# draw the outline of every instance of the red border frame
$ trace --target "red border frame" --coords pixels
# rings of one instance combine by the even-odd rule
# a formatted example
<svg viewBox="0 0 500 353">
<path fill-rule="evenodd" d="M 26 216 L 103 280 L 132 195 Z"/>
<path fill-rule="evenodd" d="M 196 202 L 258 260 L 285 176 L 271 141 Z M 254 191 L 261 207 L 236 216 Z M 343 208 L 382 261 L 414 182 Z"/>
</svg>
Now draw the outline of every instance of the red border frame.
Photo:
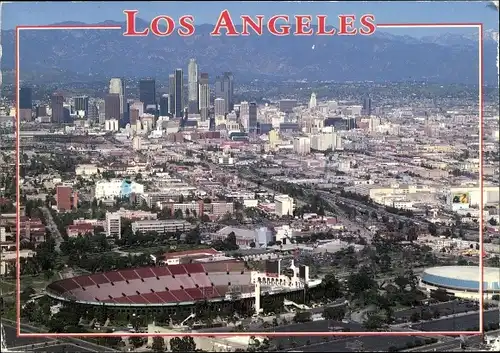
<svg viewBox="0 0 500 353">
<path fill-rule="evenodd" d="M 77 25 L 73 26 L 57 25 L 21 25 L 16 27 L 15 46 L 16 88 L 16 116 L 15 123 L 16 139 L 15 143 L 16 155 L 16 226 L 16 288 L 17 300 L 16 304 L 17 330 L 17 337 L 45 337 L 49 338 L 68 337 L 123 337 L 124 333 L 109 333 L 105 334 L 85 333 L 78 334 L 70 333 L 22 333 L 20 317 L 20 279 L 19 252 L 20 230 L 19 226 L 20 220 L 20 187 L 19 183 L 20 167 L 20 130 L 18 121 L 19 111 L 20 66 L 19 59 L 19 35 L 21 30 L 85 29 L 108 30 L 122 29 L 122 26 L 92 25 Z M 347 337 L 370 336 L 422 336 L 426 337 L 439 336 L 472 336 L 484 334 L 484 290 L 483 286 L 484 278 L 484 265 L 483 256 L 479 256 L 479 263 L 480 276 L 479 301 L 480 308 L 479 315 L 479 331 L 440 331 L 368 332 L 260 332 L 228 333 L 224 332 L 208 333 L 126 333 L 126 337 L 207 337 L 256 336 L 279 337 L 302 336 L 340 336 Z M 481 192 L 483 188 L 483 125 L 484 121 L 483 112 L 484 108 L 483 97 L 483 23 L 410 23 L 406 24 L 386 23 L 384 24 L 377 24 L 377 28 L 413 28 L 417 27 L 430 28 L 445 28 L 450 27 L 475 28 L 479 30 L 479 118 L 480 122 L 479 133 L 479 185 Z M 483 254 L 483 246 L 484 234 L 483 230 L 484 222 L 483 217 L 480 217 L 479 224 L 480 229 L 479 234 L 480 253 Z M 480 210 L 481 216 L 484 208 L 483 199 L 483 192 L 480 194 Z"/>
</svg>

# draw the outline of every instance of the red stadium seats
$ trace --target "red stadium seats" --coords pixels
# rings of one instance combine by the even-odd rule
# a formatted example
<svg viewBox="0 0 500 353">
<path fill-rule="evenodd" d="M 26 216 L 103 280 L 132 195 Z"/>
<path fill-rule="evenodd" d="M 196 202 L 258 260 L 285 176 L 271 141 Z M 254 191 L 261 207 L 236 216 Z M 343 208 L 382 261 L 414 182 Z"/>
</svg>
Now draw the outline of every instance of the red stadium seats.
<svg viewBox="0 0 500 353">
<path fill-rule="evenodd" d="M 254 287 L 250 286 L 250 272 L 244 272 L 244 263 L 240 261 L 226 261 L 222 262 L 181 264 L 162 267 L 146 267 L 134 269 L 127 269 L 76 277 L 53 282 L 47 288 L 47 294 L 53 293 L 65 298 L 75 300 L 80 300 L 98 303 L 141 304 L 156 304 L 161 305 L 167 303 L 190 302 L 223 297 L 228 290 L 228 285 L 233 288 L 238 288 L 242 291 L 252 291 Z"/>
</svg>

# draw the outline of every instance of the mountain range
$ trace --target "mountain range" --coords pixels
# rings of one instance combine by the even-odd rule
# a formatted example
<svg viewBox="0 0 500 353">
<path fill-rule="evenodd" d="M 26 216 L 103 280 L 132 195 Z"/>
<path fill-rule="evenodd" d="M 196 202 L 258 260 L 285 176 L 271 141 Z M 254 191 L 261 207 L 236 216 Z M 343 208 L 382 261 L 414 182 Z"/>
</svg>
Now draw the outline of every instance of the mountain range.
<svg viewBox="0 0 500 353">
<path fill-rule="evenodd" d="M 187 68 L 188 58 L 197 58 L 200 72 L 207 72 L 212 77 L 224 71 L 232 71 L 238 80 L 262 79 L 284 80 L 381 81 L 403 81 L 412 80 L 445 83 L 476 84 L 478 75 L 478 57 L 477 36 L 451 34 L 423 37 L 398 36 L 379 30 L 373 36 L 346 36 L 277 37 L 270 34 L 242 37 L 210 36 L 213 25 L 198 25 L 194 35 L 186 38 L 175 35 L 163 38 L 153 36 L 143 37 L 124 37 L 119 30 L 28 30 L 21 33 L 20 45 L 21 65 L 21 79 L 42 83 L 49 80 L 88 81 L 116 76 L 132 78 L 155 77 L 160 80 L 167 80 L 169 74 L 176 68 Z M 484 37 L 484 76 L 486 84 L 496 85 L 498 81 L 496 62 L 498 44 L 494 39 L 495 33 L 486 30 Z M 2 71 L 14 70 L 14 30 L 2 30 Z M 146 26 L 148 22 L 138 19 L 138 28 Z M 107 20 L 104 24 L 124 24 Z M 64 24 L 82 24 L 73 22 Z"/>
</svg>

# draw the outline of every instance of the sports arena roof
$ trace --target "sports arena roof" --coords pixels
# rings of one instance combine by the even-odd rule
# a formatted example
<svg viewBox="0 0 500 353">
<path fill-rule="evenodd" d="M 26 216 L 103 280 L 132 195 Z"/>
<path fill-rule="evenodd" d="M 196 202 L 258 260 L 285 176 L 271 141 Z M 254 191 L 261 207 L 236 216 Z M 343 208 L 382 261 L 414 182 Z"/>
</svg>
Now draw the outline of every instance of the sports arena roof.
<svg viewBox="0 0 500 353">
<path fill-rule="evenodd" d="M 424 271 L 421 277 L 422 281 L 426 284 L 449 289 L 462 290 L 472 292 L 477 292 L 479 289 L 479 282 L 480 276 L 479 267 L 475 266 L 446 266 L 442 267 L 435 267 L 427 269 Z M 491 292 L 494 291 L 500 291 L 500 268 L 484 267 L 484 275 L 483 290 Z"/>
<path fill-rule="evenodd" d="M 172 265 L 164 267 L 145 267 L 133 269 L 128 269 L 75 277 L 61 280 L 51 283 L 47 288 L 47 295 L 63 300 L 72 300 L 89 304 L 132 305 L 175 305 L 179 303 L 191 303 L 202 300 L 215 300 L 224 298 L 226 294 L 237 288 L 238 293 L 252 292 L 254 288 L 251 284 L 251 271 L 245 271 L 244 262 L 233 261 L 224 262 L 198 263 Z"/>
</svg>

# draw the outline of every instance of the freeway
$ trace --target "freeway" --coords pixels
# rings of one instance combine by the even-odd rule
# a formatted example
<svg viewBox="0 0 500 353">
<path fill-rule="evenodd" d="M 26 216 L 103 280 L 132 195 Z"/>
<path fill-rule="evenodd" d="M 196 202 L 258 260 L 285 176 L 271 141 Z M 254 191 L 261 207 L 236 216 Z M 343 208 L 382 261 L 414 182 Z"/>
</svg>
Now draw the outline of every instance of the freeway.
<svg viewBox="0 0 500 353">
<path fill-rule="evenodd" d="M 59 251 L 61 243 L 65 241 L 64 240 L 57 227 L 57 226 L 54 221 L 52 215 L 50 211 L 47 207 L 42 207 L 41 209 L 43 213 L 46 223 L 46 225 L 51 234 L 55 241 L 55 248 L 58 252 Z"/>
<path fill-rule="evenodd" d="M 401 215 L 394 214 L 387 211 L 382 207 L 375 205 L 367 205 L 364 203 L 348 198 L 340 196 L 338 192 L 332 192 L 321 190 L 315 190 L 305 187 L 303 189 L 307 196 L 312 196 L 315 194 L 319 194 L 322 200 L 326 202 L 334 210 L 336 214 L 342 218 L 342 222 L 352 231 L 359 231 L 361 236 L 368 240 L 372 237 L 372 233 L 365 227 L 355 222 L 350 221 L 345 212 L 338 205 L 339 202 L 350 206 L 354 206 L 357 210 L 370 211 L 368 212 L 375 211 L 379 216 L 384 215 L 395 218 L 402 221 L 408 222 L 412 222 L 422 227 L 427 227 L 427 222 Z M 248 170 L 239 170 L 239 177 L 256 186 L 258 185 L 249 179 L 254 179 L 257 177 Z M 276 192 L 268 182 L 266 185 L 261 185 L 260 188 L 268 192 L 272 193 Z M 297 200 L 297 205 L 300 206 L 304 204 L 303 200 Z"/>
<path fill-rule="evenodd" d="M 336 215 L 340 218 L 342 222 L 346 227 L 348 229 L 353 232 L 359 232 L 360 235 L 367 240 L 370 240 L 373 234 L 365 227 L 355 222 L 352 222 L 347 216 L 345 212 L 341 209 L 331 200 L 325 199 L 324 195 L 333 196 L 327 192 L 318 191 L 322 197 L 335 211 Z M 240 170 L 239 173 L 240 178 L 244 179 L 246 182 L 255 187 L 259 185 L 248 179 L 255 178 L 255 176 Z M 269 184 L 265 185 L 260 185 L 260 188 L 266 191 L 271 194 L 276 193 L 276 190 L 270 188 Z M 309 203 L 297 198 L 296 197 L 295 201 L 298 207 L 308 204 Z M 312 196 L 312 190 L 304 187 L 304 192 L 308 193 L 308 196 Z"/>
</svg>

